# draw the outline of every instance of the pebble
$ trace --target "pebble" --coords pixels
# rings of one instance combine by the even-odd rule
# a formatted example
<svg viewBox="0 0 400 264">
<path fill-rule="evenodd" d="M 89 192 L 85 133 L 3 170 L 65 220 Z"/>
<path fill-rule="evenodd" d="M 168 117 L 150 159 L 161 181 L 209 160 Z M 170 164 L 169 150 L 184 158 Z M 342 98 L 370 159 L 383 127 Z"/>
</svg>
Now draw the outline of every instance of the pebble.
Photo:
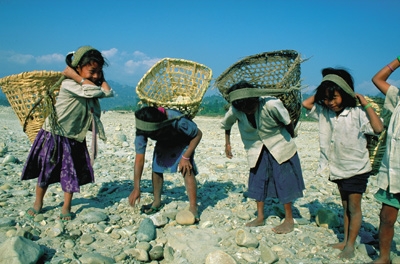
<svg viewBox="0 0 400 264">
<path fill-rule="evenodd" d="M 0 119 L 3 125 L 0 138 L 0 249 L 9 248 L 0 252 L 1 257 L 15 253 L 8 246 L 18 243 L 25 249 L 17 254 L 29 253 L 27 263 L 37 258 L 46 263 L 196 263 L 279 263 L 366 263 L 377 257 L 378 249 L 377 233 L 381 204 L 372 197 L 377 189 L 376 176 L 370 176 L 367 192 L 363 197 L 362 204 L 363 219 L 355 256 L 352 260 L 343 260 L 336 258 L 340 251 L 326 245 L 343 240 L 343 215 L 340 195 L 335 184 L 315 174 L 318 164 L 318 124 L 311 122 L 302 122 L 296 139 L 306 187 L 304 196 L 293 203 L 295 222 L 295 230 L 288 234 L 276 234 L 270 229 L 281 223 L 283 214 L 282 207 L 276 199 L 267 199 L 265 205 L 265 226 L 248 228 L 244 225 L 255 218 L 257 209 L 255 201 L 246 196 L 248 176 L 247 161 L 237 126 L 233 127 L 231 136 L 233 159 L 226 159 L 224 152 L 224 132 L 218 125 L 221 118 L 213 117 L 196 117 L 195 121 L 203 132 L 203 137 L 196 151 L 195 160 L 200 173 L 196 177 L 198 184 L 199 223 L 192 222 L 193 215 L 187 211 L 188 201 L 183 179 L 179 174 L 165 174 L 162 198 L 165 205 L 161 211 L 151 216 L 140 213 L 139 207 L 152 202 L 151 160 L 154 143 L 150 141 L 146 154 L 146 163 L 142 180 L 141 201 L 137 207 L 130 207 L 127 199 L 133 187 L 134 143 L 134 113 L 108 112 L 102 115 L 102 121 L 108 138 L 107 142 L 98 141 L 99 153 L 94 165 L 95 183 L 82 186 L 80 193 L 73 194 L 72 211 L 76 215 L 73 220 L 62 223 L 58 218 L 63 200 L 63 193 L 58 183 L 50 185 L 44 199 L 43 212 L 32 219 L 25 214 L 26 210 L 34 204 L 36 179 L 25 181 L 19 179 L 31 145 L 11 107 L 0 106 Z M 395 237 L 392 263 L 399 263 L 400 238 Z M 395 234 L 400 234 L 399 221 L 395 226 Z M 89 133 L 86 141 L 90 147 L 91 139 Z"/>
</svg>

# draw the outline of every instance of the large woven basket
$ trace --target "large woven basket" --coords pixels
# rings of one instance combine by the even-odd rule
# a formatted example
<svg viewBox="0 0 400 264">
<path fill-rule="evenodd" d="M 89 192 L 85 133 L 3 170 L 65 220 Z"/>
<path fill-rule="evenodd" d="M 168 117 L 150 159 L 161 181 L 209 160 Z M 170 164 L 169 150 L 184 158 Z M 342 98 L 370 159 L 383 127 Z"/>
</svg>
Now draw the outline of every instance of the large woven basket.
<svg viewBox="0 0 400 264">
<path fill-rule="evenodd" d="M 390 119 L 390 115 L 384 111 L 383 107 L 385 98 L 375 97 L 369 97 L 365 96 L 367 102 L 372 104 L 372 106 L 377 114 L 384 120 L 384 131 L 378 136 L 366 135 L 367 139 L 367 149 L 369 150 L 369 154 L 372 167 L 372 175 L 376 174 L 379 170 L 381 163 L 386 147 L 387 129 Z"/>
<path fill-rule="evenodd" d="M 30 72 L 25 72 L 5 77 L 0 79 L 0 86 L 2 91 L 6 96 L 11 106 L 19 119 L 24 131 L 27 135 L 30 141 L 33 142 L 45 119 L 49 114 L 55 102 L 54 101 L 44 100 L 49 91 L 50 88 L 59 80 L 62 75 L 62 72 L 46 71 L 34 71 Z M 52 92 L 52 98 L 55 98 L 59 91 L 59 87 Z"/>
<path fill-rule="evenodd" d="M 159 106 L 171 109 L 175 109 L 192 118 L 197 114 L 203 97 L 209 86 L 212 76 L 212 70 L 206 66 L 195 62 L 182 59 L 164 58 L 155 64 L 141 79 L 136 88 L 136 92 L 141 101 L 140 103 L 151 106 Z"/>
<path fill-rule="evenodd" d="M 215 84 L 225 99 L 229 102 L 228 90 L 233 85 L 241 81 L 246 81 L 258 88 L 265 90 L 265 95 L 270 95 L 275 96 L 281 100 L 288 111 L 295 127 L 300 117 L 302 98 L 300 87 L 301 82 L 300 77 L 301 72 L 300 65 L 302 61 L 299 54 L 293 50 L 281 50 L 279 51 L 267 52 L 249 56 L 235 63 L 226 70 L 216 79 Z"/>
</svg>

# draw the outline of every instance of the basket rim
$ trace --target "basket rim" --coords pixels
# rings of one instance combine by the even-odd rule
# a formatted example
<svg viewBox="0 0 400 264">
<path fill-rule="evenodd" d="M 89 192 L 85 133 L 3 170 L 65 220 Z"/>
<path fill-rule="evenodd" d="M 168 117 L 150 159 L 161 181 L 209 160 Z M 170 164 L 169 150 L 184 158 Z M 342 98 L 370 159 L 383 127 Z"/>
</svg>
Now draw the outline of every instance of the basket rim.
<svg viewBox="0 0 400 264">
<path fill-rule="evenodd" d="M 33 79 L 37 79 L 37 77 L 41 77 L 45 78 L 52 77 L 62 77 L 63 75 L 61 71 L 56 71 L 38 70 L 34 70 L 36 71 L 31 71 L 23 72 L 16 74 L 9 75 L 4 77 L 0 78 L 0 89 L 4 92 L 8 91 L 9 89 L 7 88 L 12 88 L 5 85 L 14 82 L 19 82 L 24 79 L 28 79 L 32 80 Z"/>
<path fill-rule="evenodd" d="M 161 59 L 152 66 L 143 76 L 138 83 L 136 87 L 136 91 L 138 94 L 138 91 L 143 84 L 147 77 L 148 76 L 149 76 L 153 69 L 154 69 L 158 66 L 166 61 L 176 61 L 183 62 L 185 63 L 194 65 L 199 66 L 204 69 L 209 71 L 209 81 L 207 82 L 210 82 L 212 77 L 212 69 L 209 67 L 205 65 L 194 61 L 178 58 L 171 58 L 168 57 Z"/>
<path fill-rule="evenodd" d="M 291 50 L 287 49 L 289 50 L 280 50 L 264 52 L 247 56 L 237 61 L 230 66 L 222 73 L 215 80 L 215 86 L 218 87 L 218 84 L 224 76 L 239 65 L 242 64 L 250 59 L 255 58 L 261 57 L 266 55 L 277 54 L 282 55 L 286 55 L 290 54 L 295 55 L 293 59 L 300 59 L 300 53 L 295 50 Z"/>
</svg>

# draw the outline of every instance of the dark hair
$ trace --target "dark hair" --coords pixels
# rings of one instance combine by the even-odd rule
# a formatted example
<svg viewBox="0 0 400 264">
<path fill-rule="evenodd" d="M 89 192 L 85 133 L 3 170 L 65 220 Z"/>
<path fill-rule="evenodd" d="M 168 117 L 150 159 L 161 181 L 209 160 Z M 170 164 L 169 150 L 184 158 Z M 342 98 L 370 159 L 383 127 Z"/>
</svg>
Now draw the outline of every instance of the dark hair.
<svg viewBox="0 0 400 264">
<path fill-rule="evenodd" d="M 315 101 L 316 103 L 325 107 L 324 100 L 326 98 L 330 100 L 333 99 L 334 93 L 336 91 L 338 91 L 342 98 L 342 107 L 355 107 L 357 103 L 356 99 L 347 93 L 339 86 L 335 83 L 331 81 L 324 81 L 316 88 Z M 344 69 L 337 68 L 333 68 L 329 67 L 322 70 L 322 75 L 323 77 L 329 74 L 333 74 L 341 77 L 350 87 L 354 92 L 354 82 L 352 77 L 348 71 Z M 328 93 L 328 98 L 326 97 Z"/>
<path fill-rule="evenodd" d="M 251 97 L 249 98 L 237 99 L 232 102 L 232 106 L 236 108 L 238 110 L 243 112 L 247 112 L 249 110 L 254 109 L 254 105 L 258 103 L 260 98 L 256 97 Z M 233 91 L 245 88 L 256 88 L 255 86 L 246 81 L 241 81 L 231 86 L 228 90 L 228 94 Z"/>
<path fill-rule="evenodd" d="M 90 49 L 92 50 L 89 50 L 85 53 L 83 55 L 80 59 L 78 64 L 76 67 L 72 66 L 72 58 L 75 54 L 71 53 L 66 56 L 66 64 L 71 67 L 75 69 L 79 66 L 82 67 L 88 64 L 95 62 L 101 67 L 106 66 L 108 66 L 108 64 L 105 60 L 100 51 L 99 51 L 95 49 Z"/>
<path fill-rule="evenodd" d="M 150 122 L 161 122 L 165 120 L 167 120 L 167 116 L 156 108 L 156 107 L 145 106 L 135 112 L 135 117 L 143 121 Z M 139 135 L 145 135 L 151 138 L 153 138 L 155 133 L 158 131 L 145 131 L 138 129 L 136 129 L 136 134 Z"/>
</svg>

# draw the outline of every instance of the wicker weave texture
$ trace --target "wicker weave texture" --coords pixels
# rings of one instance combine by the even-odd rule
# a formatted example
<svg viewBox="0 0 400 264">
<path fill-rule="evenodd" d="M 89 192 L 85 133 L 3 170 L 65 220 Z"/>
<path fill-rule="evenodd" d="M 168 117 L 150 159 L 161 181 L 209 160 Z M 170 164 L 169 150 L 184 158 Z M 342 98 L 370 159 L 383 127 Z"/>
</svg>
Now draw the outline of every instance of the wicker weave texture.
<svg viewBox="0 0 400 264">
<path fill-rule="evenodd" d="M 267 52 L 249 56 L 235 63 L 226 70 L 216 79 L 215 84 L 225 99 L 229 101 L 228 91 L 231 86 L 241 81 L 246 81 L 258 88 L 263 89 L 272 89 L 277 90 L 272 95 L 280 99 L 288 110 L 294 125 L 298 122 L 301 112 L 301 104 L 302 98 L 300 88 L 300 78 L 301 70 L 300 65 L 302 61 L 299 54 L 293 50 L 281 50 L 279 51 Z M 298 89 L 290 90 L 294 87 L 298 87 Z"/>
<path fill-rule="evenodd" d="M 136 92 L 142 104 L 153 106 L 161 106 L 167 108 L 177 109 L 188 116 L 192 118 L 197 114 L 203 97 L 209 86 L 212 76 L 212 70 L 206 66 L 195 62 L 182 59 L 164 58 L 155 64 L 141 79 L 136 88 Z"/>
<path fill-rule="evenodd" d="M 371 97 L 365 96 L 366 101 L 371 104 L 377 114 L 384 120 L 384 126 L 385 130 L 378 136 L 366 135 L 367 139 L 367 148 L 369 152 L 370 159 L 372 168 L 372 175 L 376 174 L 379 170 L 384 153 L 386 149 L 386 143 L 387 133 L 386 129 L 388 125 L 390 118 L 384 110 L 383 108 L 384 102 L 384 98 L 375 97 Z"/>
<path fill-rule="evenodd" d="M 48 115 L 52 106 L 47 100 L 42 100 L 48 90 L 59 80 L 62 75 L 62 72 L 46 71 L 32 71 L 8 76 L 0 79 L 0 87 L 20 121 L 21 125 L 23 126 L 24 130 L 31 142 L 33 142 L 45 119 Z M 59 90 L 59 89 L 54 90 L 54 99 Z"/>
</svg>

